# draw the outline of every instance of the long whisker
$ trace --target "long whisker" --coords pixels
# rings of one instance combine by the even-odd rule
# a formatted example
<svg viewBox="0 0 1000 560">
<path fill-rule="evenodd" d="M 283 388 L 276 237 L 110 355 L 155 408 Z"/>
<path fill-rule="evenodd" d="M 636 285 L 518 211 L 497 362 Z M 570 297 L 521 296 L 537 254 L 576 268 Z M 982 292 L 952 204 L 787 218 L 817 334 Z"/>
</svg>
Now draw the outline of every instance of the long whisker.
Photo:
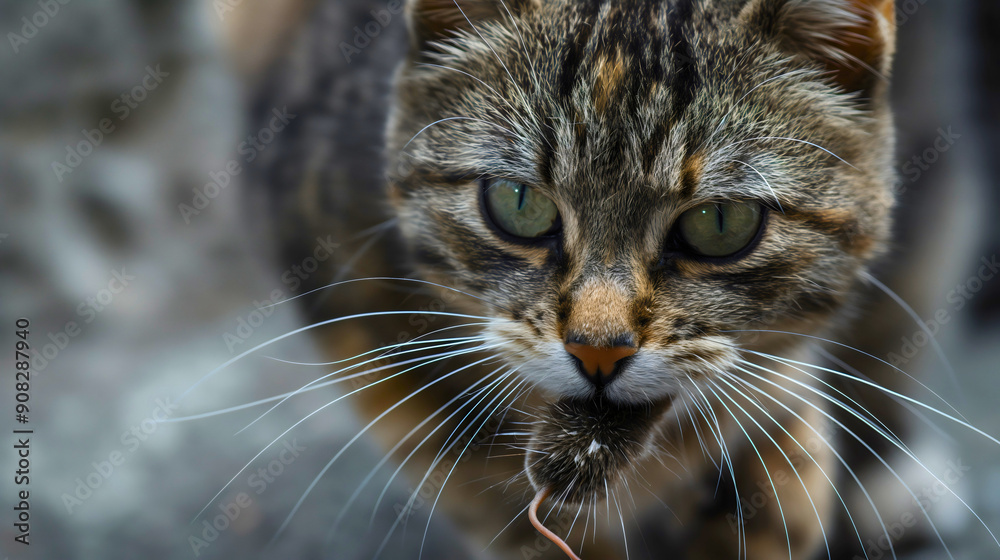
<svg viewBox="0 0 1000 560">
<path fill-rule="evenodd" d="M 953 416 L 918 400 L 884 387 L 876 383 L 841 372 L 807 363 L 748 350 L 746 351 L 780 362 L 785 362 L 813 368 L 866 385 L 894 397 L 904 400 L 949 420 L 974 432 L 1000 446 L 1000 440 L 967 422 Z"/>
<path fill-rule="evenodd" d="M 408 311 L 399 310 L 395 311 L 370 312 L 338 317 L 322 321 L 298 328 L 253 347 L 230 359 L 206 374 L 182 393 L 177 402 L 182 401 L 196 388 L 219 372 L 247 356 L 261 349 L 300 333 L 324 326 L 355 319 L 373 317 L 415 314 L 442 316 L 464 319 L 471 319 L 489 321 L 494 319 L 479 316 L 455 313 L 431 311 Z"/>
<path fill-rule="evenodd" d="M 631 491 L 627 478 L 622 478 L 622 483 L 631 503 L 632 507 L 630 513 L 634 522 L 647 553 L 647 555 L 651 555 L 652 553 L 646 540 L 640 523 L 637 515 L 638 507 L 636 503 L 632 492 Z M 635 472 L 635 466 L 631 469 Z"/>
<path fill-rule="evenodd" d="M 320 377 L 302 386 L 298 391 L 276 403 L 270 408 L 248 424 L 238 431 L 235 435 L 239 434 L 251 427 L 293 396 L 315 384 L 338 374 L 344 372 L 375 362 L 379 361 L 384 358 L 378 355 L 377 357 L 343 368 Z M 480 337 L 462 340 L 458 342 L 451 342 L 429 346 L 422 347 L 398 352 L 393 355 L 399 355 L 441 348 L 458 346 L 473 343 L 481 343 L 487 339 Z M 383 369 L 394 366 L 403 365 L 403 363 L 386 365 L 381 368 Z M 425 358 L 418 358 L 407 362 L 418 361 Z M 367 371 L 363 373 L 370 374 L 375 371 Z"/>
<path fill-rule="evenodd" d="M 714 461 L 714 457 L 711 457 L 704 439 L 701 435 L 698 423 L 694 417 L 689 405 L 689 401 L 685 399 L 681 401 L 684 406 L 686 413 L 694 431 L 700 448 L 702 452 L 703 457 L 708 458 L 718 467 L 719 465 Z"/>
<path fill-rule="evenodd" d="M 489 385 L 479 398 L 479 400 L 471 400 L 460 407 L 434 430 L 425 437 L 400 463 L 396 468 L 379 495 L 373 508 L 370 524 L 373 524 L 375 515 L 391 483 L 400 472 L 405 465 L 412 457 L 433 435 L 446 422 L 463 410 L 467 404 L 473 404 L 470 410 L 459 423 L 459 427 L 464 422 L 489 395 L 493 390 L 513 375 L 513 371 L 501 375 L 495 382 Z M 446 444 L 454 435 L 457 428 L 444 440 Z M 436 463 L 440 457 L 439 453 L 432 461 L 432 465 Z M 493 372 L 495 373 L 506 366 L 502 366 Z"/>
<path fill-rule="evenodd" d="M 596 543 L 597 532 L 598 524 L 598 501 L 596 497 L 592 497 L 592 501 L 594 518 L 594 524 L 592 532 L 592 543 Z"/>
<path fill-rule="evenodd" d="M 395 227 L 399 222 L 399 217 L 394 217 L 385 220 L 375 225 L 362 230 L 351 236 L 352 240 L 362 239 L 372 235 Z"/>
<path fill-rule="evenodd" d="M 900 483 L 915 501 L 934 531 L 939 540 L 951 559 L 954 560 L 943 538 L 938 531 L 930 516 L 908 484 L 902 478 L 882 457 L 878 452 L 852 430 L 827 412 L 791 390 L 763 377 L 747 372 L 754 377 L 778 388 L 801 401 L 821 413 L 836 424 L 868 450 Z M 790 381 L 811 391 L 844 410 L 855 415 L 864 422 L 866 419 L 860 417 L 850 408 L 822 392 L 808 385 L 758 365 L 751 362 L 744 363 Z M 876 427 L 866 424 L 878 433 L 882 433 Z M 914 457 L 912 457 L 918 464 L 923 467 L 922 463 Z M 889 538 L 890 549 L 892 547 L 891 537 Z"/>
<path fill-rule="evenodd" d="M 164 423 L 184 422 L 217 416 L 251 408 L 272 402 L 281 400 L 286 397 L 313 391 L 352 380 L 385 370 L 448 354 L 442 353 L 434 355 L 422 357 L 389 364 L 311 386 L 306 389 L 301 389 L 230 407 L 213 411 L 192 415 L 166 419 L 157 422 Z M 479 338 L 480 343 L 487 338 Z"/>
<path fill-rule="evenodd" d="M 501 366 L 477 381 L 461 392 L 426 418 L 410 431 L 393 446 L 375 466 L 364 479 L 345 503 L 331 529 L 333 535 L 351 506 L 374 477 L 398 450 L 415 434 L 434 418 L 457 401 L 468 395 L 479 385 L 492 377 L 505 366 Z M 423 445 L 439 429 L 460 412 L 466 406 L 472 403 L 482 394 L 487 394 L 498 384 L 503 382 L 508 376 L 504 375 L 494 380 L 471 395 L 470 400 L 463 404 L 437 425 L 425 439 L 420 442 L 401 463 L 393 475 L 386 484 L 385 488 L 389 487 L 396 475 L 403 466 Z M 379 496 L 379 500 L 373 508 L 372 519 L 373 520 L 385 491 Z"/>
<path fill-rule="evenodd" d="M 486 552 L 501 535 L 516 521 L 531 507 L 531 504 L 529 503 L 507 523 L 501 531 L 483 548 L 482 552 Z"/>
<path fill-rule="evenodd" d="M 687 400 L 683 401 L 692 425 L 695 431 L 704 456 L 709 457 L 720 473 L 717 484 L 716 493 L 721 485 L 724 469 L 728 469 L 733 483 L 739 524 L 738 542 L 741 549 L 745 546 L 745 536 L 742 509 L 739 497 L 738 483 L 735 475 L 735 471 L 721 425 L 711 405 L 704 394 L 692 379 L 691 384 L 694 390 L 689 390 L 685 392 L 693 398 L 692 402 L 705 422 L 707 428 L 719 446 L 722 464 L 716 463 L 713 456 L 709 454 L 703 442 L 695 420 L 691 415 L 687 405 Z M 697 397 L 700 397 L 706 406 L 702 407 Z"/>
<path fill-rule="evenodd" d="M 893 399 L 896 403 L 905 408 L 908 412 L 921 421 L 930 429 L 936 432 L 942 439 L 954 441 L 954 437 L 937 424 L 923 411 L 906 402 L 897 399 Z M 842 360 L 824 348 L 818 345 L 814 347 L 819 355 L 847 372 L 859 377 L 872 381 L 874 380 Z M 885 425 L 881 420 L 880 424 Z"/>
<path fill-rule="evenodd" d="M 500 0 L 500 4 L 504 9 L 509 20 L 514 27 L 518 37 L 522 52 L 531 69 L 530 76 L 537 92 L 540 88 L 537 73 L 535 66 L 534 61 L 528 52 L 526 46 L 520 27 L 517 22 L 515 17 L 513 16 L 504 0 Z"/>
<path fill-rule="evenodd" d="M 786 461 L 800 483 L 814 511 L 824 542 L 828 557 L 832 560 L 832 555 L 820 513 L 810 493 L 806 484 L 792 461 L 774 438 L 752 415 L 720 386 L 711 379 L 710 383 L 747 417 L 772 443 Z M 769 419 L 777 425 L 795 442 L 795 439 L 771 414 L 748 398 L 748 402 L 755 405 Z M 807 451 L 807 456 L 811 459 L 827 480 L 833 485 L 833 483 L 819 464 Z M 745 393 L 731 384 L 723 376 L 722 381 L 727 385 L 737 394 L 746 397 Z M 839 495 L 834 484 L 834 491 Z"/>
<path fill-rule="evenodd" d="M 742 424 L 733 412 L 723 400 L 718 395 L 710 385 L 708 389 L 715 395 L 717 400 L 727 411 L 733 419 L 737 426 L 743 433 L 753 449 L 758 458 L 771 486 L 783 525 L 786 538 L 786 543 L 789 556 L 789 560 L 792 560 L 792 549 L 790 539 L 790 535 L 782 504 L 766 463 L 753 440 Z"/>
<path fill-rule="evenodd" d="M 945 367 L 953 386 L 960 398 L 964 395 L 955 371 L 940 345 L 925 323 L 911 306 L 900 296 L 883 283 L 866 271 L 861 271 L 860 275 L 863 279 L 877 287 L 897 303 L 911 318 L 926 335 L 931 344 L 942 363 Z"/>
<path fill-rule="evenodd" d="M 512 131 L 496 123 L 482 119 L 464 116 L 456 116 L 440 119 L 426 126 L 419 131 L 401 148 L 401 152 L 405 150 L 420 135 L 427 130 L 438 124 L 453 121 L 464 120 L 477 122 L 498 128 L 508 133 L 511 137 L 518 138 L 520 136 Z"/>
<path fill-rule="evenodd" d="M 413 338 L 409 341 L 387 345 L 346 358 L 325 362 L 299 362 L 268 356 L 263 358 L 290 365 L 309 366 L 320 366 L 335 365 L 350 362 L 362 357 L 379 352 L 378 359 L 391 355 L 395 355 L 394 350 L 408 346 L 454 341 L 469 340 L 475 337 L 458 337 L 438 339 L 424 339 L 430 336 L 448 330 L 488 325 L 488 322 L 479 322 L 477 323 L 467 323 L 445 327 Z"/>
<path fill-rule="evenodd" d="M 735 479 L 735 475 L 733 465 L 727 462 L 730 458 L 720 422 L 713 408 L 701 388 L 692 380 L 692 386 L 701 398 L 701 402 L 696 399 L 693 402 L 701 415 L 705 419 L 706 425 L 710 433 L 716 441 L 720 449 L 721 458 L 721 462 L 715 462 L 713 455 L 713 463 L 720 473 L 720 480 L 724 468 L 728 466 Z"/>
<path fill-rule="evenodd" d="M 743 165 L 749 168 L 753 171 L 762 179 L 774 198 L 779 210 L 783 215 L 784 212 L 777 194 L 772 187 L 770 183 L 762 173 L 749 163 L 736 159 L 732 159 L 731 162 L 738 163 Z"/>
<path fill-rule="evenodd" d="M 427 383 L 386 409 L 370 422 L 344 445 L 323 468 L 312 481 L 303 494 L 286 517 L 284 521 L 270 541 L 268 547 L 279 538 L 312 490 L 322 477 L 350 446 L 359 440 L 370 429 L 378 422 L 397 408 L 428 388 L 465 370 L 494 359 L 496 357 L 490 356 L 459 368 Z M 313 412 L 305 418 L 312 416 Z"/>
<path fill-rule="evenodd" d="M 457 0 L 453 0 L 455 5 L 470 26 L 491 51 L 496 59 L 504 69 L 512 85 L 526 104 L 528 97 L 515 79 L 512 74 L 491 43 L 487 41 L 477 26 L 471 21 L 466 13 Z M 512 136 L 517 136 L 517 135 L 511 132 Z"/>
<path fill-rule="evenodd" d="M 498 398 L 505 394 L 506 388 L 500 391 L 486 406 L 469 424 L 461 433 L 455 436 L 457 428 L 446 438 L 445 443 L 435 458 L 431 463 L 427 471 L 417 485 L 415 490 L 410 496 L 403 508 L 404 512 L 409 510 L 417 496 L 420 488 L 422 488 L 432 471 L 436 468 L 443 456 L 455 446 L 469 429 L 482 415 L 485 411 L 489 409 Z M 399 514 L 390 528 L 375 554 L 374 558 L 378 558 L 382 552 L 404 516 Z M 472 411 L 459 422 L 459 427 L 465 423 Z M 452 437 L 454 437 L 454 441 L 448 444 Z M 517 386 L 524 382 L 522 380 Z M 482 430 L 481 426 L 477 431 Z M 454 463 L 457 467 L 458 462 Z"/>
<path fill-rule="evenodd" d="M 728 468 L 736 497 L 736 504 L 739 523 L 738 545 L 747 555 L 745 523 L 742 506 L 739 497 L 739 488 L 731 455 L 724 437 L 722 428 L 717 416 L 700 387 L 692 379 L 691 384 L 705 403 L 705 407 L 710 411 L 715 425 L 714 430 L 704 411 L 700 412 L 705 419 L 712 434 L 716 439 L 721 450 L 724 466 Z M 723 473 L 723 466 L 718 466 L 719 473 L 716 492 L 721 484 Z"/>
<path fill-rule="evenodd" d="M 743 551 L 744 555 L 749 554 L 746 545 L 746 525 L 743 516 L 743 508 L 740 499 L 740 491 L 736 476 L 736 469 L 733 465 L 733 460 L 729 450 L 729 446 L 722 434 L 722 425 L 719 419 L 704 393 L 692 380 L 692 385 L 705 402 L 705 406 L 712 414 L 712 419 L 715 423 L 715 428 L 712 432 L 722 451 L 722 457 L 729 471 L 729 475 L 733 482 L 733 492 L 736 496 L 736 513 L 739 519 L 739 534 L 737 534 L 737 558 L 739 558 L 739 550 Z M 719 466 L 719 479 L 716 483 L 716 495 L 722 483 L 723 469 Z M 708 429 L 712 429 L 711 423 Z"/>
<path fill-rule="evenodd" d="M 324 409 L 361 391 L 427 364 L 437 362 L 460 355 L 492 349 L 501 346 L 498 344 L 485 346 L 446 355 L 440 358 L 419 364 L 408 369 L 379 380 L 341 396 L 318 408 L 295 423 L 274 439 L 241 468 L 213 497 L 192 520 L 193 524 L 204 512 L 236 479 L 247 468 L 268 449 L 276 443 L 293 429 Z M 396 407 L 423 390 L 463 370 L 493 358 L 489 357 L 456 370 L 425 385 L 421 389 L 407 397 L 382 414 L 380 418 Z"/>
<path fill-rule="evenodd" d="M 866 442 L 841 422 L 825 411 L 814 405 L 799 395 L 795 394 L 783 387 L 776 385 L 783 390 L 805 402 L 830 419 L 854 438 L 873 454 L 904 487 L 917 503 L 925 517 L 930 521 L 931 527 L 951 558 L 951 553 L 928 513 L 912 490 L 891 466 Z M 817 389 L 792 378 L 750 362 L 744 362 L 751 365 L 803 387 L 852 415 L 881 435 L 881 431 L 868 420 L 846 405 Z M 983 520 L 967 503 L 914 455 L 909 452 L 905 447 L 896 445 L 899 449 L 946 489 L 976 517 L 998 545 L 1000 547 L 1000 542 Z M 891 444 L 896 444 L 891 438 L 886 438 Z"/>
<path fill-rule="evenodd" d="M 889 542 L 890 551 L 895 559 L 896 557 L 887 528 L 875 503 L 864 485 L 849 464 L 837 450 L 835 446 L 830 444 L 824 436 L 798 413 L 779 399 L 748 381 L 733 375 L 726 374 L 729 378 L 737 381 L 774 402 L 801 422 L 815 434 L 819 440 L 824 442 L 840 463 L 857 484 L 866 499 L 871 506 L 882 529 L 884 534 Z M 838 491 L 839 497 L 860 540 L 860 535 L 849 509 Z M 755 375 L 739 366 L 734 367 L 750 375 Z M 868 558 L 867 550 L 864 557 Z"/>
<path fill-rule="evenodd" d="M 771 82 L 776 80 L 794 77 L 812 72 L 808 70 L 794 70 L 767 79 L 752 88 L 745 94 L 732 106 L 727 114 L 721 120 L 718 126 L 714 129 L 712 134 L 701 144 L 704 145 L 709 143 L 723 127 L 733 112 L 737 110 L 745 99 L 755 91 Z"/>
<path fill-rule="evenodd" d="M 623 537 L 623 541 L 625 549 L 626 560 L 630 560 L 630 556 L 628 548 L 627 535 L 624 522 L 624 518 L 622 514 L 620 505 L 617 497 L 612 490 L 611 492 L 611 496 L 615 504 L 620 520 Z"/>
<path fill-rule="evenodd" d="M 473 438 L 469 438 L 469 440 L 458 456 L 442 483 L 440 488 L 430 510 L 423 534 L 418 560 L 422 558 L 422 554 L 426 541 L 432 517 L 438 503 L 444 491 L 445 486 L 459 464 L 462 457 L 472 443 Z M 478 428 L 473 434 L 477 433 L 482 430 L 491 417 L 495 415 L 497 410 L 501 408 L 506 397 L 504 396 L 497 405 L 485 418 Z M 508 394 L 516 394 L 517 390 L 529 380 L 523 379 L 512 388 Z"/>
<path fill-rule="evenodd" d="M 727 333 L 737 333 L 741 332 L 782 334 L 801 337 L 831 344 L 856 352 L 873 359 L 889 367 L 902 374 L 926 390 L 931 394 L 937 398 L 957 415 L 964 419 L 966 418 L 960 412 L 945 399 L 926 385 L 907 372 L 880 358 L 869 353 L 840 342 L 813 335 L 786 331 L 770 330 L 747 330 L 720 331 Z M 743 349 L 738 347 L 733 346 L 734 348 Z"/>
<path fill-rule="evenodd" d="M 358 249 L 351 254 L 343 264 L 337 266 L 337 271 L 333 279 L 335 281 L 340 281 L 348 277 L 354 269 L 354 267 L 385 235 L 390 230 L 386 229 L 381 229 L 364 241 Z M 323 297 L 329 296 L 329 292 Z M 322 297 L 320 301 L 324 301 Z"/>
<path fill-rule="evenodd" d="M 584 503 L 582 499 L 572 522 L 566 534 L 564 541 L 568 541 L 573 532 L 575 526 L 583 509 Z"/>
<path fill-rule="evenodd" d="M 427 523 L 424 527 L 424 535 L 420 542 L 420 551 L 418 558 L 423 557 L 424 546 L 427 542 L 427 534 L 430 529 L 431 523 L 431 519 L 434 515 L 434 510 L 437 506 L 439 500 L 444 492 L 444 488 L 461 461 L 462 457 L 472 444 L 474 437 L 470 437 L 469 440 L 462 449 L 451 468 L 445 476 L 437 495 L 434 499 L 434 503 L 431 504 L 431 510 L 427 517 Z M 489 420 L 503 404 L 504 399 L 508 396 L 514 393 L 528 380 L 524 379 L 516 383 L 512 389 L 506 393 L 502 392 L 489 403 L 469 425 L 474 423 L 492 406 L 494 401 L 499 400 L 496 407 L 488 414 L 478 428 L 473 432 L 473 436 L 481 431 Z M 426 474 L 420 483 L 421 487 L 426 480 L 427 476 Z M 460 440 L 456 439 L 452 446 Z M 390 529 L 390 536 L 393 531 Z M 375 554 L 377 559 L 378 553 Z M 379 553 L 382 551 L 380 547 Z M 443 457 L 443 453 L 440 455 Z"/>
<path fill-rule="evenodd" d="M 494 88 L 479 78 L 469 73 L 459 69 L 439 64 L 436 64 L 423 62 L 418 64 L 420 66 L 429 67 L 452 71 L 466 76 L 476 81 L 488 89 L 498 98 L 502 101 L 515 113 L 517 113 L 517 111 L 507 98 L 503 96 Z"/>
<path fill-rule="evenodd" d="M 824 386 L 843 398 L 856 407 L 856 409 L 868 415 L 866 418 L 879 425 L 879 431 L 882 436 L 888 439 L 892 439 L 896 443 L 901 446 L 906 446 L 901 437 L 894 433 L 881 419 L 856 400 L 843 392 L 832 384 L 825 380 L 816 376 L 812 376 L 798 368 L 794 369 L 808 375 Z"/>
</svg>

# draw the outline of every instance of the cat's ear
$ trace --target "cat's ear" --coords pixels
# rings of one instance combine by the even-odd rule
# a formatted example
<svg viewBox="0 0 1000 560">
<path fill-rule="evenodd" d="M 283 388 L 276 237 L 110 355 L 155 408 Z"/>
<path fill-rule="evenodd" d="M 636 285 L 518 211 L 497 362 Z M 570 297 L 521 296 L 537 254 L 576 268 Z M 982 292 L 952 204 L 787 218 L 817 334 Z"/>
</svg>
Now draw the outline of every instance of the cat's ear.
<svg viewBox="0 0 1000 560">
<path fill-rule="evenodd" d="M 896 26 L 893 0 L 752 0 L 743 10 L 740 16 L 746 23 L 778 41 L 782 49 L 790 54 L 808 57 L 823 64 L 829 71 L 833 81 L 847 92 L 861 92 L 863 96 L 870 97 L 889 73 L 895 48 Z"/>
<path fill-rule="evenodd" d="M 453 36 L 457 31 L 473 31 L 473 27 L 479 28 L 489 22 L 509 19 L 535 7 L 539 0 L 408 0 L 407 9 L 411 38 L 411 45 L 415 52 L 433 50 L 433 42 Z"/>
</svg>

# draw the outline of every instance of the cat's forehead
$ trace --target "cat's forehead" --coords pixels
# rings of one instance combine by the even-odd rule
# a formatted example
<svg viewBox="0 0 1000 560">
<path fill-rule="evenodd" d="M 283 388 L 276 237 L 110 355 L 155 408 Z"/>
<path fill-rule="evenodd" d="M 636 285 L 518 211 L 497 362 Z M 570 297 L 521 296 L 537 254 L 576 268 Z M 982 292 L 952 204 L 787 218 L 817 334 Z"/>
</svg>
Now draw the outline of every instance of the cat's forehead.
<svg viewBox="0 0 1000 560">
<path fill-rule="evenodd" d="M 624 1 L 620 2 L 554 2 L 517 27 L 510 21 L 506 41 L 487 35 L 487 48 L 478 51 L 472 70 L 487 70 L 495 90 L 517 90 L 506 99 L 522 116 L 540 122 L 535 161 L 539 184 L 583 187 L 589 183 L 618 192 L 631 189 L 647 197 L 651 187 L 657 195 L 680 199 L 693 197 L 700 176 L 714 163 L 708 153 L 726 137 L 711 138 L 710 123 L 721 122 L 742 81 L 753 80 L 751 68 L 740 68 L 729 15 L 722 8 L 706 13 L 684 2 Z M 491 103 L 492 91 L 478 89 L 483 103 Z M 719 66 L 710 72 L 707 66 Z"/>
</svg>

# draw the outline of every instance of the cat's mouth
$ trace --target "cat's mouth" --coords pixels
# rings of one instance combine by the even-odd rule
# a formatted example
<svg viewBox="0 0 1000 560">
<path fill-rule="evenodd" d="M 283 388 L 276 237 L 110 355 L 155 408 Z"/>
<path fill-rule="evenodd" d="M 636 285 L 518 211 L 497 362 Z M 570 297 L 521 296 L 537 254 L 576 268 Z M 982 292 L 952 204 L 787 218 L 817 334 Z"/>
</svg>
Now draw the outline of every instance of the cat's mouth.
<svg viewBox="0 0 1000 560">
<path fill-rule="evenodd" d="M 671 401 L 669 397 L 652 404 L 632 405 L 611 402 L 599 397 L 592 399 L 565 399 L 549 404 L 536 421 L 526 457 L 526 467 L 529 479 L 537 491 L 548 490 L 548 495 L 566 505 L 572 505 L 604 499 L 608 490 L 631 471 L 633 466 L 651 453 L 658 421 L 669 408 Z"/>
</svg>

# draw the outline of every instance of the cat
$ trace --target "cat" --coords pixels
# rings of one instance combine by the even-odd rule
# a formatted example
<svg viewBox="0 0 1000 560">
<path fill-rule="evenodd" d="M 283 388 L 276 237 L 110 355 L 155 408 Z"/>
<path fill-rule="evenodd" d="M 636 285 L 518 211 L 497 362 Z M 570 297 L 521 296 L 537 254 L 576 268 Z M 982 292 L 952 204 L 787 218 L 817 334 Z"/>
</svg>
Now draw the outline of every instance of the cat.
<svg viewBox="0 0 1000 560">
<path fill-rule="evenodd" d="M 639 464 L 661 453 L 658 440 L 708 446 L 716 438 L 728 456 L 736 490 L 792 464 L 798 482 L 768 483 L 776 498 L 756 516 L 739 524 L 735 534 L 725 516 L 704 520 L 686 547 L 691 558 L 772 557 L 808 558 L 819 551 L 836 501 L 829 478 L 837 463 L 829 446 L 799 447 L 820 434 L 830 404 L 800 388 L 818 383 L 794 363 L 802 342 L 780 331 L 824 335 L 849 298 L 865 266 L 885 246 L 890 226 L 893 139 L 884 79 L 894 47 L 892 2 L 652 2 L 457 3 L 416 2 L 411 13 L 414 58 L 400 70 L 388 150 L 413 168 L 403 176 L 390 159 L 390 194 L 422 277 L 474 294 L 486 301 L 475 310 L 489 317 L 484 344 L 497 342 L 504 364 L 533 386 L 535 416 L 524 462 L 530 484 L 571 511 L 607 500 L 619 505 Z M 680 465 L 687 472 L 704 470 L 705 455 L 684 448 Z M 753 444 L 740 446 L 734 423 Z"/>
<path fill-rule="evenodd" d="M 290 148 L 266 155 L 264 182 L 280 195 L 269 199 L 279 235 L 293 251 L 303 251 L 317 230 L 330 232 L 358 251 L 338 263 L 341 277 L 373 278 L 325 289 L 315 317 L 390 312 L 364 327 L 337 324 L 317 336 L 337 359 L 379 349 L 376 361 L 363 354 L 351 395 L 398 460 L 413 466 L 418 489 L 434 476 L 462 490 L 436 494 L 465 533 L 502 557 L 558 557 L 561 553 L 538 534 L 524 513 L 533 498 L 552 508 L 552 529 L 594 559 L 638 553 L 625 525 L 639 525 L 663 557 L 716 558 L 844 557 L 866 546 L 841 487 L 857 463 L 855 448 L 892 449 L 899 426 L 892 414 L 873 414 L 839 390 L 846 374 L 811 366 L 839 357 L 813 353 L 816 339 L 837 339 L 860 313 L 870 269 L 888 250 L 892 225 L 894 136 L 888 92 L 896 33 L 892 0 L 456 0 L 412 0 L 405 5 L 409 42 L 389 99 L 376 96 L 393 57 L 370 56 L 372 72 L 351 97 L 353 121 L 326 123 L 333 130 L 301 132 Z M 380 30 L 363 47 L 390 53 L 401 39 L 372 11 Z M 391 106 L 382 156 L 365 148 L 384 144 L 368 123 L 385 103 Z M 334 79 L 311 77 L 292 96 L 340 88 Z M 335 176 L 321 166 L 334 152 L 353 161 Z M 294 170 L 280 159 L 291 149 L 311 155 Z M 659 501 L 670 508 L 630 521 Z M 391 363 L 423 357 L 427 367 Z M 347 131 L 351 144 L 329 141 Z M 873 386 L 891 385 L 873 372 Z M 429 301 L 414 305 L 417 288 Z M 398 512 L 404 522 L 412 500 Z M 384 167 L 387 187 L 376 179 Z"/>
</svg>

